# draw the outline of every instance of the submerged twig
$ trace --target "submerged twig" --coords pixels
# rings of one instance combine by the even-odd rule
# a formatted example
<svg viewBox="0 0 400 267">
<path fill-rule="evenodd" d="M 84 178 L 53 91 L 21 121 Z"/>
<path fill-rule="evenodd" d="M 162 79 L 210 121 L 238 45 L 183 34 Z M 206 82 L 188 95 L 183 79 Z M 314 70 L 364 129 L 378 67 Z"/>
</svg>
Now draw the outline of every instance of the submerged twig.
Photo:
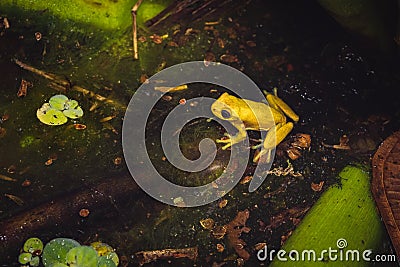
<svg viewBox="0 0 400 267">
<path fill-rule="evenodd" d="M 66 91 L 70 88 L 70 82 L 62 77 L 57 75 L 40 70 L 22 62 L 17 59 L 15 59 L 14 62 L 22 68 L 26 70 L 39 75 L 65 88 L 65 92 Z"/>
<path fill-rule="evenodd" d="M 18 180 L 15 179 L 2 174 L 0 174 L 0 180 L 9 181 L 15 182 Z"/>
<path fill-rule="evenodd" d="M 126 109 L 126 106 L 120 103 L 113 100 L 107 98 L 99 94 L 93 92 L 80 86 L 75 85 L 70 89 L 79 92 L 96 100 L 102 102 L 111 104 L 116 107 L 123 109 Z"/>
<path fill-rule="evenodd" d="M 11 194 L 4 194 L 4 196 L 5 196 L 14 202 L 18 205 L 20 206 L 24 205 L 24 201 L 21 198 Z"/>
<path fill-rule="evenodd" d="M 88 96 L 104 103 L 112 104 L 114 107 L 126 110 L 126 106 L 116 101 L 107 98 L 101 95 L 80 86 L 76 85 L 72 86 L 70 82 L 62 77 L 55 74 L 49 73 L 41 70 L 29 65 L 22 62 L 15 58 L 15 63 L 24 69 L 31 72 L 43 77 L 47 79 L 51 82 L 52 86 L 50 86 L 58 91 L 67 92 L 69 89 L 74 91 L 79 92 L 86 96 Z"/>
<path fill-rule="evenodd" d="M 148 251 L 142 251 L 135 253 L 135 255 L 139 260 L 139 265 L 141 266 L 147 263 L 158 260 L 159 259 L 182 258 L 187 258 L 191 260 L 195 261 L 198 256 L 198 248 L 196 247 L 189 247 L 191 248 L 173 249 L 167 249 Z"/>
<path fill-rule="evenodd" d="M 132 17 L 132 23 L 133 39 L 133 43 L 134 59 L 138 59 L 138 55 L 137 38 L 137 18 L 136 20 L 137 11 L 143 0 L 138 0 L 134 6 L 133 6 L 131 11 Z"/>
</svg>

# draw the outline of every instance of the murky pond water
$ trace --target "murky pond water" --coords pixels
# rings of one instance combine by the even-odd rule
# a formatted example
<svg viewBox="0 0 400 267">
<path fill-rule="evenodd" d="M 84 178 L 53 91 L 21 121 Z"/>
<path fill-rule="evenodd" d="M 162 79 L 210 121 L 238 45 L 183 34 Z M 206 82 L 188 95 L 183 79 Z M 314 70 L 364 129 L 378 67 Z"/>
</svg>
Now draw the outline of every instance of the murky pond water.
<svg viewBox="0 0 400 267">
<path fill-rule="evenodd" d="M 387 61 L 379 62 L 374 55 L 368 54 L 315 3 L 302 6 L 294 1 L 287 1 L 290 5 L 253 1 L 230 10 L 226 8 L 195 22 L 183 21 L 179 24 L 147 28 L 143 22 L 148 18 L 138 17 L 139 60 L 133 59 L 129 1 L 121 1 L 128 11 L 118 29 L 106 29 L 71 20 L 62 20 L 48 10 L 20 11 L 17 6 L 0 11 L 0 16 L 10 22 L 10 27 L 0 27 L 0 176 L 0 221 L 7 223 L 38 208 L 46 212 L 46 202 L 62 203 L 64 199 L 90 192 L 95 195 L 110 184 L 106 201 L 82 203 L 74 207 L 87 208 L 91 211 L 88 217 L 79 216 L 79 209 L 71 211 L 68 217 L 54 220 L 54 226 L 39 227 L 20 234 L 25 237 L 36 236 L 46 242 L 56 237 L 70 237 L 84 243 L 100 240 L 112 245 L 131 266 L 138 266 L 135 252 L 169 248 L 199 247 L 196 266 L 219 266 L 222 261 L 228 266 L 242 266 L 241 256 L 226 238 L 218 239 L 218 233 L 241 211 L 250 210 L 246 225 L 253 230 L 241 235 L 251 256 L 244 266 L 258 266 L 255 245 L 266 242 L 269 248 L 278 249 L 308 210 L 328 186 L 338 182 L 337 175 L 344 166 L 351 163 L 369 166 L 371 156 L 380 142 L 399 127 L 398 101 L 393 94 L 398 83 Z M 205 56 L 225 63 L 244 72 L 262 89 L 271 90 L 277 86 L 279 96 L 299 114 L 300 119 L 290 136 L 300 133 L 311 135 L 311 149 L 302 151 L 298 159 L 290 161 L 293 175 L 269 175 L 257 192 L 248 193 L 248 181 L 244 181 L 220 201 L 196 208 L 172 207 L 156 202 L 135 186 L 125 165 L 121 139 L 121 131 L 126 107 L 135 91 L 146 78 L 167 67 L 191 60 L 203 60 Z M 209 182 L 223 173 L 229 159 L 229 150 L 218 150 L 216 161 L 201 174 L 188 174 L 170 166 L 161 149 L 159 131 L 168 112 L 188 98 L 203 96 L 217 98 L 225 90 L 209 84 L 189 84 L 188 89 L 168 94 L 155 106 L 148 122 L 146 142 L 152 159 L 158 170 L 174 181 L 192 186 Z M 47 126 L 36 119 L 36 111 L 55 94 L 60 94 L 60 90 L 71 99 L 77 100 L 85 115 L 59 126 Z M 193 159 L 199 157 L 198 142 L 204 138 L 219 139 L 225 132 L 216 122 L 200 119 L 187 125 L 181 134 L 181 148 L 184 155 Z M 0 236 L 3 243 L 0 262 L 4 266 L 17 265 L 18 250 L 24 238 Z M 287 168 L 288 155 L 284 145 L 277 152 L 273 168 Z M 349 137 L 350 150 L 334 149 L 330 145 L 338 144 L 343 134 Z M 211 232 L 199 223 L 210 217 L 219 228 Z M 193 262 L 187 259 L 170 259 L 174 266 L 193 266 Z M 28 83 L 26 96 L 17 96 L 22 80 Z M 393 253 L 388 236 L 382 245 L 384 253 Z M 132 180 L 131 195 L 118 186 L 130 184 L 124 178 Z M 256 165 L 250 162 L 244 176 L 250 177 Z M 171 266 L 167 259 L 147 266 Z M 251 143 L 260 137 L 256 132 L 250 132 Z M 147 1 L 162 8 L 166 1 Z M 324 181 L 322 192 L 314 187 Z M 66 82 L 68 89 L 60 85 L 60 81 Z M 82 88 L 93 93 L 84 94 Z"/>
</svg>

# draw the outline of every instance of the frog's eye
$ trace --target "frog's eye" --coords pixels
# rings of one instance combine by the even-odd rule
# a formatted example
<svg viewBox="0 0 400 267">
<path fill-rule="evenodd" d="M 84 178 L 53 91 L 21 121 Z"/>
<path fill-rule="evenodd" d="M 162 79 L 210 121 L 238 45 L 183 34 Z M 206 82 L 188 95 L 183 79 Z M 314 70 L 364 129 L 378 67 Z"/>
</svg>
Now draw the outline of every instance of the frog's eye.
<svg viewBox="0 0 400 267">
<path fill-rule="evenodd" d="M 222 110 L 221 113 L 222 117 L 226 119 L 230 118 L 231 116 L 230 112 L 226 110 Z"/>
</svg>

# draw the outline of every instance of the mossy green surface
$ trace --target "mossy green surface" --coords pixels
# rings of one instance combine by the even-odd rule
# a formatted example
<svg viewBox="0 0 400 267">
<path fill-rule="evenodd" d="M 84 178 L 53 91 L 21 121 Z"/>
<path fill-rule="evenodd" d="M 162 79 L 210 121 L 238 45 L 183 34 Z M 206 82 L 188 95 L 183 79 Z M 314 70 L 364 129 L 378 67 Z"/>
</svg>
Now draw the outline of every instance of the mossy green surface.
<svg viewBox="0 0 400 267">
<path fill-rule="evenodd" d="M 70 0 L 60 1 L 34 0 L 2 0 L 0 6 L 3 12 L 7 12 L 8 9 L 14 9 L 17 7 L 24 10 L 48 12 L 63 20 L 70 20 L 87 24 L 91 24 L 103 29 L 119 29 L 127 27 L 131 22 L 131 17 L 130 10 L 132 6 L 132 1 L 125 0 L 113 1 L 109 0 L 105 1 L 87 0 L 83 1 Z"/>
<path fill-rule="evenodd" d="M 85 0 L 83 1 L 75 0 L 53 1 L 43 0 L 2 0 L 0 4 L 1 12 L 6 12 L 17 7 L 26 11 L 33 11 L 48 12 L 62 20 L 70 20 L 79 23 L 90 24 L 96 27 L 106 30 L 120 30 L 131 26 L 132 21 L 131 10 L 136 1 L 126 0 L 106 0 L 102 1 L 94 0 Z M 138 13 L 138 22 L 141 23 L 153 17 L 163 10 L 171 1 L 150 1 L 152 0 L 143 2 Z"/>
</svg>

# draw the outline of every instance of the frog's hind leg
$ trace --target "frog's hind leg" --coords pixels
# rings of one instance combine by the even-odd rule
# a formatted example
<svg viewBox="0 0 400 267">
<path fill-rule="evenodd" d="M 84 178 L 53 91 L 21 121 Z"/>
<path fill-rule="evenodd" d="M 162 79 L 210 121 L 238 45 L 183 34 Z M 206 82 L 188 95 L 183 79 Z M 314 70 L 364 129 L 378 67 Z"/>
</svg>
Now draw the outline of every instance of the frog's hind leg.
<svg viewBox="0 0 400 267">
<path fill-rule="evenodd" d="M 295 122 L 298 122 L 299 118 L 299 117 L 283 100 L 277 96 L 277 88 L 274 88 L 274 94 L 269 93 L 265 91 L 264 92 L 266 95 L 267 102 L 268 102 L 270 106 L 277 110 L 281 110 L 284 114 L 290 118 Z"/>
<path fill-rule="evenodd" d="M 265 140 L 263 144 L 264 149 L 271 149 L 275 147 L 284 140 L 285 137 L 292 131 L 293 127 L 293 123 L 292 122 L 288 122 L 283 124 L 278 124 L 274 127 L 269 130 L 266 136 Z M 276 136 L 274 138 L 273 134 L 274 135 Z"/>
<path fill-rule="evenodd" d="M 271 150 L 277 146 L 280 142 L 282 142 L 285 137 L 291 132 L 293 128 L 293 123 L 291 122 L 287 122 L 289 123 L 278 124 L 274 127 L 272 128 L 268 131 L 263 144 L 262 143 L 263 147 L 259 153 L 253 158 L 253 162 L 257 162 L 262 155 L 267 154 L 267 163 L 268 161 L 269 163 L 270 159 Z"/>
</svg>

